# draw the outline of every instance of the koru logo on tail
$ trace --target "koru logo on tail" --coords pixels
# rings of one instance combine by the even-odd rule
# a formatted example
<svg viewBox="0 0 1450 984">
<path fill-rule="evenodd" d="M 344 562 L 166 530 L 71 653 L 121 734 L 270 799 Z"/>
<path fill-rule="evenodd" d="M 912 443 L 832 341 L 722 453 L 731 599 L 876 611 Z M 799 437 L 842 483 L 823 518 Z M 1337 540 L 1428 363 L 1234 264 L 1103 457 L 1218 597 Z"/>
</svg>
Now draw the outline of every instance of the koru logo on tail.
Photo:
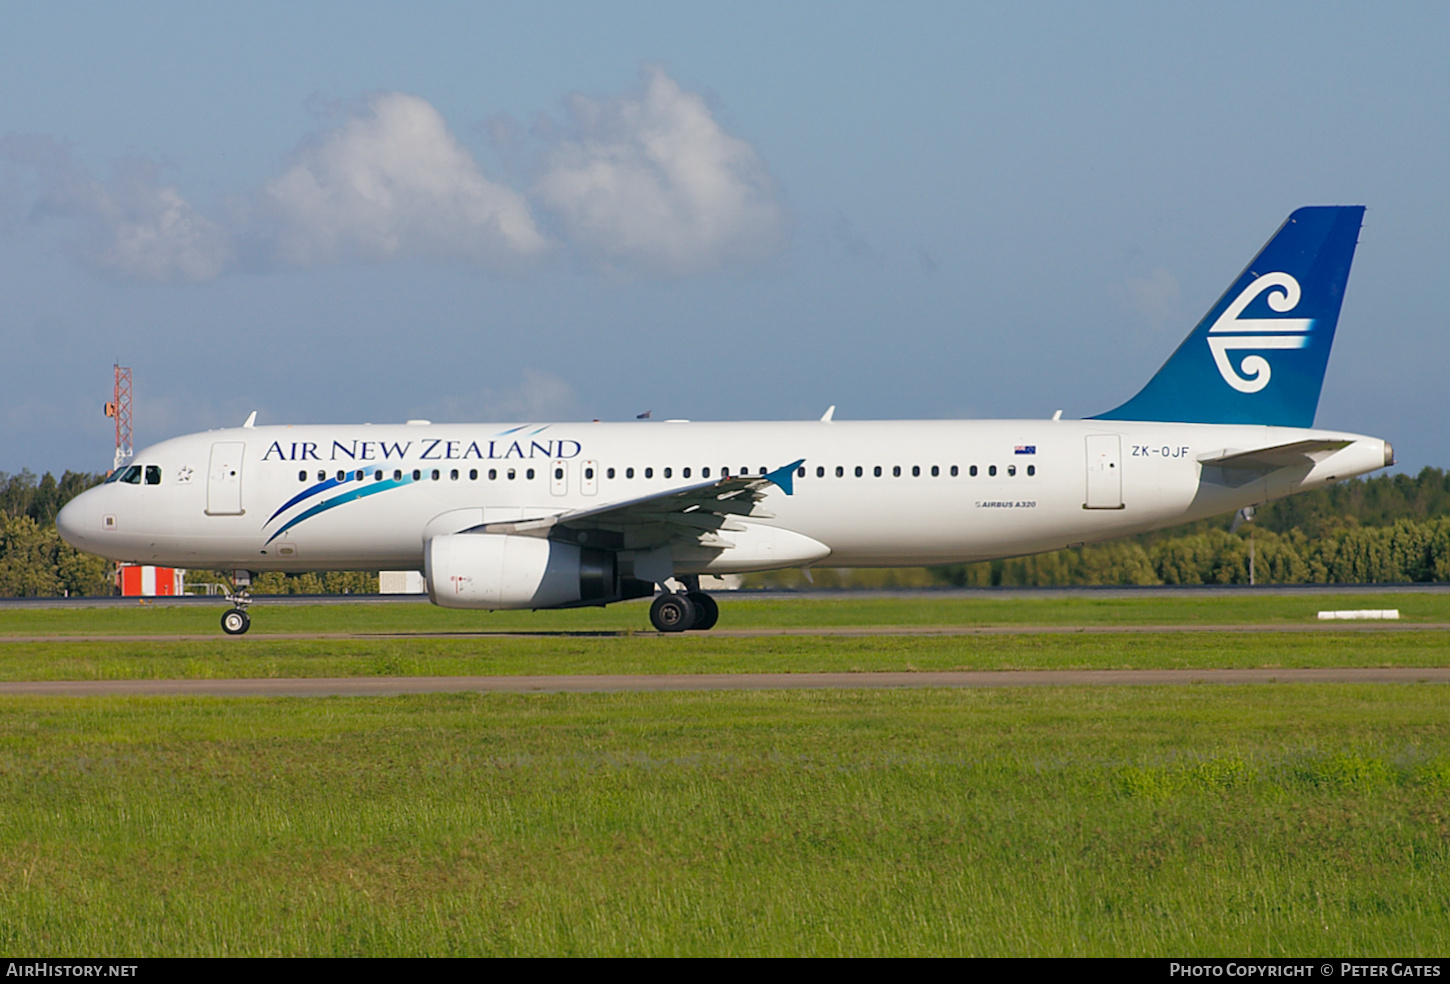
<svg viewBox="0 0 1450 984">
<path fill-rule="evenodd" d="M 1241 314 L 1252 301 L 1265 292 L 1268 306 L 1276 312 L 1288 313 L 1298 305 L 1301 295 L 1299 283 L 1287 273 L 1275 272 L 1259 276 L 1230 304 L 1210 328 L 1207 341 L 1220 374 L 1230 386 L 1243 393 L 1255 393 L 1265 389 L 1271 378 L 1270 364 L 1262 355 L 1252 354 L 1244 357 L 1236 370 L 1228 353 L 1240 350 L 1276 350 L 1301 349 L 1307 346 L 1314 319 L 1300 318 L 1240 318 Z"/>
</svg>

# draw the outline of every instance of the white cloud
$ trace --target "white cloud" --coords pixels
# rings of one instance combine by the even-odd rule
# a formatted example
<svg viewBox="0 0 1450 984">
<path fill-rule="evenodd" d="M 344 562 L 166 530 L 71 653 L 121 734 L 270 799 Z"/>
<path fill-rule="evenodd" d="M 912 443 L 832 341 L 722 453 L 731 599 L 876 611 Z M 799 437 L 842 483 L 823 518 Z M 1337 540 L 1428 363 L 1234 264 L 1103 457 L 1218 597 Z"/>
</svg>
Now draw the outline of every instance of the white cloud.
<svg viewBox="0 0 1450 984">
<path fill-rule="evenodd" d="M 512 269 L 562 248 L 614 273 L 677 276 L 756 264 L 784 249 L 792 226 L 772 175 L 750 143 L 723 130 L 700 95 L 683 89 L 660 68 L 648 68 L 641 88 L 606 101 L 572 96 L 566 126 L 543 121 L 534 133 L 543 141 L 533 184 L 526 193 L 489 179 L 433 106 L 418 96 L 388 91 L 367 99 L 303 141 L 280 174 L 253 191 L 233 196 L 215 220 L 198 212 L 156 163 L 140 160 L 121 163 L 106 183 L 93 179 L 62 144 L 45 137 L 4 137 L 0 142 L 0 226 L 32 226 L 47 218 L 70 226 L 75 253 L 91 265 L 128 277 L 157 280 L 208 280 L 239 266 L 303 267 L 358 260 L 422 259 L 469 262 L 485 269 Z M 515 126 L 503 141 L 498 120 L 492 131 L 506 158 L 520 158 L 529 140 Z M 552 217 L 553 242 L 534 219 L 536 208 Z"/>
<path fill-rule="evenodd" d="M 458 142 L 437 110 L 422 98 L 401 93 L 386 93 L 376 96 L 341 125 L 325 131 L 298 150 L 288 171 L 267 184 L 259 196 L 263 212 L 273 225 L 275 258 L 288 265 L 308 265 L 352 257 L 377 260 L 414 256 L 469 260 L 490 266 L 542 253 L 546 245 L 521 194 L 486 179 L 471 154 Z"/>
<path fill-rule="evenodd" d="M 677 275 L 757 262 L 782 250 L 788 238 L 791 225 L 776 184 L 764 162 L 749 143 L 724 131 L 700 95 L 684 90 L 659 68 L 648 68 L 642 89 L 602 103 L 578 94 L 569 101 L 570 124 L 549 136 L 551 145 L 543 157 L 543 171 L 531 190 L 534 198 L 557 217 L 563 235 L 589 257 L 620 269 Z"/>
<path fill-rule="evenodd" d="M 31 219 L 56 217 L 73 223 L 78 234 L 71 244 L 79 257 L 92 265 L 129 277 L 153 280 L 208 280 L 219 274 L 231 257 L 230 233 L 195 210 L 175 186 L 163 184 L 161 166 L 146 160 L 130 160 L 117 165 L 110 181 L 99 183 L 74 162 L 65 147 L 44 137 L 11 137 L 0 140 L 0 155 L 8 164 L 8 185 L 19 184 L 14 172 L 23 169 L 37 177 Z"/>
</svg>

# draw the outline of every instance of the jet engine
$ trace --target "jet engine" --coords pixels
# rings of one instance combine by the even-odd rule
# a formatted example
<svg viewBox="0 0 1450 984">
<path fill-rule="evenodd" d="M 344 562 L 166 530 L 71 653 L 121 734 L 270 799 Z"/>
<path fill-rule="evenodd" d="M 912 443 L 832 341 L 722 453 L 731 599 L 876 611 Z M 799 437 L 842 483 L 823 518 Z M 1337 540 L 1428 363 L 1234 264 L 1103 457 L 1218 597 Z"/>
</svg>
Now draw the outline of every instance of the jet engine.
<svg viewBox="0 0 1450 984">
<path fill-rule="evenodd" d="M 600 605 L 627 597 L 639 597 L 654 593 L 654 585 L 618 577 L 614 553 L 531 536 L 481 533 L 460 533 L 432 537 L 425 547 L 425 573 L 430 599 L 441 607 L 472 609 L 532 609 Z"/>
</svg>

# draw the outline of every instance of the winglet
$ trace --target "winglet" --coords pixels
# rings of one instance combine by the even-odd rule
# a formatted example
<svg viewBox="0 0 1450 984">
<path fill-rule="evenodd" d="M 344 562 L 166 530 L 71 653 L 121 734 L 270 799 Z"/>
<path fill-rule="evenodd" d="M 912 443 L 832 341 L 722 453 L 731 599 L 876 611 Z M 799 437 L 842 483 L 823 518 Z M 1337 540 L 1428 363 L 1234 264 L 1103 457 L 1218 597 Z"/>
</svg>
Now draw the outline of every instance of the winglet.
<svg viewBox="0 0 1450 984">
<path fill-rule="evenodd" d="M 832 422 L 836 406 L 832 404 L 825 412 L 821 418 L 820 417 L 821 422 Z"/>
<path fill-rule="evenodd" d="M 770 472 L 763 476 L 763 479 L 776 485 L 788 496 L 793 495 L 793 481 L 795 471 L 804 463 L 805 459 L 800 459 L 795 462 Z"/>
<path fill-rule="evenodd" d="M 249 429 L 254 427 L 257 416 L 257 411 L 253 410 L 242 426 Z"/>
</svg>

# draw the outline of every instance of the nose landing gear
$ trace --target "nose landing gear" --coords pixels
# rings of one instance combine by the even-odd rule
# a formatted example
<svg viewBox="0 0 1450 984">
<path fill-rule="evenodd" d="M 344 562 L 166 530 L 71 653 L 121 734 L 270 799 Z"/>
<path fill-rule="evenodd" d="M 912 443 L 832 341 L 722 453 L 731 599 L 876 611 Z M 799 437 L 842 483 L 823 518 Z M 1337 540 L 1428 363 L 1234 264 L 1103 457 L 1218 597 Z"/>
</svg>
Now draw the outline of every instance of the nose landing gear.
<svg viewBox="0 0 1450 984">
<path fill-rule="evenodd" d="M 241 635 L 248 631 L 250 624 L 250 617 L 244 609 L 238 607 L 231 609 L 224 613 L 221 619 L 221 625 L 224 632 L 230 635 Z"/>
<path fill-rule="evenodd" d="M 252 600 L 248 589 L 251 583 L 251 573 L 245 570 L 234 570 L 232 576 L 228 581 L 228 592 L 225 597 L 234 607 L 224 613 L 221 619 L 221 627 L 227 635 L 240 635 L 246 633 L 250 627 L 250 618 L 246 610 Z"/>
</svg>

